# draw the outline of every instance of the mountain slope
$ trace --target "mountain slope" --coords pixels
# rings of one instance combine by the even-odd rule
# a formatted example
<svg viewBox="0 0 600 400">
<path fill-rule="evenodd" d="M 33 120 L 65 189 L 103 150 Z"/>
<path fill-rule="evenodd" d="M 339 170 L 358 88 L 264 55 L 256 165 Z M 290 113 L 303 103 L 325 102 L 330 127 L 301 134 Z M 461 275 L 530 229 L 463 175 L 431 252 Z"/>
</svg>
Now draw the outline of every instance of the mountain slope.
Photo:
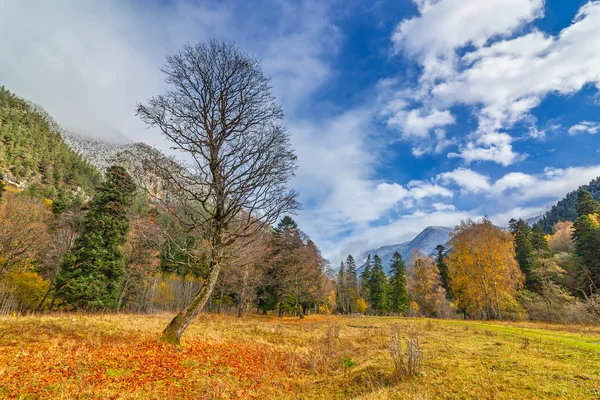
<svg viewBox="0 0 600 400">
<path fill-rule="evenodd" d="M 0 174 L 4 174 L 4 179 L 14 185 L 23 188 L 35 184 L 39 184 L 49 189 L 68 188 L 80 188 L 89 194 L 93 192 L 94 188 L 101 180 L 101 175 L 98 170 L 87 162 L 66 144 L 48 115 L 39 108 L 18 97 L 0 86 Z"/>
<path fill-rule="evenodd" d="M 131 151 L 135 149 L 135 143 L 115 143 L 85 136 L 72 132 L 63 131 L 61 134 L 64 140 L 71 148 L 99 170 L 104 171 L 116 162 L 119 157 L 119 154 L 127 151 Z"/>
<path fill-rule="evenodd" d="M 427 255 L 432 255 L 437 245 L 446 245 L 450 238 L 450 234 L 453 230 L 453 228 L 437 226 L 428 226 L 411 241 L 398 244 L 383 246 L 377 249 L 369 250 L 363 253 L 357 259 L 357 264 L 361 265 L 358 270 L 361 271 L 366 261 L 368 253 L 372 257 L 377 254 L 381 259 L 385 271 L 389 276 L 389 265 L 393 254 L 397 251 L 401 254 L 404 260 L 408 263 L 414 249 L 420 250 Z"/>
<path fill-rule="evenodd" d="M 547 212 L 543 216 L 537 223 L 544 231 L 551 232 L 553 225 L 560 221 L 574 221 L 577 217 L 577 213 L 575 209 L 575 203 L 577 196 L 577 190 L 574 190 L 566 195 L 564 198 L 560 200 Z M 593 180 L 588 184 L 580 187 L 589 191 L 594 199 L 600 201 L 600 177 Z"/>
</svg>

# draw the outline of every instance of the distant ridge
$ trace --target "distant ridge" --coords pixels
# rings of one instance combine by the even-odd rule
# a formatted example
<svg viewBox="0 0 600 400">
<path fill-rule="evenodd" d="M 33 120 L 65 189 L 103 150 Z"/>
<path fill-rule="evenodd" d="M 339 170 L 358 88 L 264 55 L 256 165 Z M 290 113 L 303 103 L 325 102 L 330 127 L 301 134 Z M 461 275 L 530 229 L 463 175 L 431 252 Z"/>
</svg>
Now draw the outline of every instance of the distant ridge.
<svg viewBox="0 0 600 400">
<path fill-rule="evenodd" d="M 453 230 L 453 228 L 437 226 L 429 226 L 416 236 L 413 240 L 398 244 L 383 246 L 376 249 L 366 251 L 357 258 L 357 264 L 360 265 L 358 272 L 362 271 L 368 255 L 372 257 L 377 254 L 382 259 L 382 263 L 385 273 L 389 275 L 389 265 L 393 254 L 397 251 L 401 254 L 404 260 L 408 263 L 414 249 L 419 250 L 427 255 L 433 255 L 436 245 L 446 245 L 450 238 L 450 234 Z"/>
<path fill-rule="evenodd" d="M 564 198 L 560 200 L 536 222 L 544 231 L 551 232 L 553 225 L 560 221 L 574 221 L 578 215 L 575 208 L 575 203 L 577 196 L 578 189 L 584 189 L 589 191 L 594 199 L 600 201 L 600 177 L 592 180 L 589 184 L 580 186 L 577 190 L 569 192 Z"/>
</svg>

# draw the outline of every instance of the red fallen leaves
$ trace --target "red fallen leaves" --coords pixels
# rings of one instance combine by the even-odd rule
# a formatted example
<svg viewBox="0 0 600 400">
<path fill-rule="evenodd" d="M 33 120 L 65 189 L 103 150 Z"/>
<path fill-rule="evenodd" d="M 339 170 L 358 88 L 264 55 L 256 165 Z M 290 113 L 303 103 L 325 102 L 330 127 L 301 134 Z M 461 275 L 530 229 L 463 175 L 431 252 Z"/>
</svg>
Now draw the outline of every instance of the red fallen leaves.
<svg viewBox="0 0 600 400">
<path fill-rule="evenodd" d="M 264 398 L 266 391 L 280 391 L 286 388 L 285 377 L 295 374 L 289 362 L 291 355 L 260 344 L 227 340 L 186 340 L 180 350 L 157 340 L 137 337 L 129 337 L 118 340 L 72 341 L 52 345 L 41 342 L 0 348 L 0 397 L 21 398 L 85 397 L 90 398 L 122 398 L 133 397 L 158 398 Z"/>
</svg>

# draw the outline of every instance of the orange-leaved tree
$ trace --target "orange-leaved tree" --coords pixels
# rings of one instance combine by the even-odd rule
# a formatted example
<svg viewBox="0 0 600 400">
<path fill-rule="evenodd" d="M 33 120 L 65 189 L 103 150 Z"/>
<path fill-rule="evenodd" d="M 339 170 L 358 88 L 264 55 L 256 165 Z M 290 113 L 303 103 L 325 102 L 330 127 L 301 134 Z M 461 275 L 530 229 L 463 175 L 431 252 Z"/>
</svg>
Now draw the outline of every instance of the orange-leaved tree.
<svg viewBox="0 0 600 400">
<path fill-rule="evenodd" d="M 480 221 L 467 220 L 460 223 L 451 235 L 450 246 L 452 250 L 448 258 L 448 263 L 452 289 L 455 295 L 455 299 L 458 310 L 470 315 L 486 319 L 500 319 L 507 316 L 506 314 L 518 310 L 518 304 L 515 299 L 516 291 L 523 286 L 524 278 L 515 257 L 515 245 L 512 235 L 493 225 L 489 219 L 485 218 Z"/>
</svg>

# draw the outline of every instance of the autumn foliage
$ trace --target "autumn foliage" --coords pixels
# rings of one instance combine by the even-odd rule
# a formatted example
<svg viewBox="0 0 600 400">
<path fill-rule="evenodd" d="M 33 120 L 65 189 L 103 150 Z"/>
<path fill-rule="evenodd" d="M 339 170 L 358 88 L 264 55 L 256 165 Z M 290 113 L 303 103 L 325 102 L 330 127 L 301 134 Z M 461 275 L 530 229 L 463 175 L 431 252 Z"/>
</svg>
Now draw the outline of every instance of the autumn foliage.
<svg viewBox="0 0 600 400">
<path fill-rule="evenodd" d="M 523 286 L 524 278 L 515 257 L 515 247 L 512 235 L 493 225 L 487 218 L 477 222 L 471 220 L 463 221 L 452 234 L 450 244 L 452 251 L 448 258 L 448 264 L 451 280 L 451 287 L 455 296 L 458 309 L 470 315 L 486 319 L 502 319 L 518 311 L 518 304 L 515 299 L 516 291 Z"/>
</svg>

